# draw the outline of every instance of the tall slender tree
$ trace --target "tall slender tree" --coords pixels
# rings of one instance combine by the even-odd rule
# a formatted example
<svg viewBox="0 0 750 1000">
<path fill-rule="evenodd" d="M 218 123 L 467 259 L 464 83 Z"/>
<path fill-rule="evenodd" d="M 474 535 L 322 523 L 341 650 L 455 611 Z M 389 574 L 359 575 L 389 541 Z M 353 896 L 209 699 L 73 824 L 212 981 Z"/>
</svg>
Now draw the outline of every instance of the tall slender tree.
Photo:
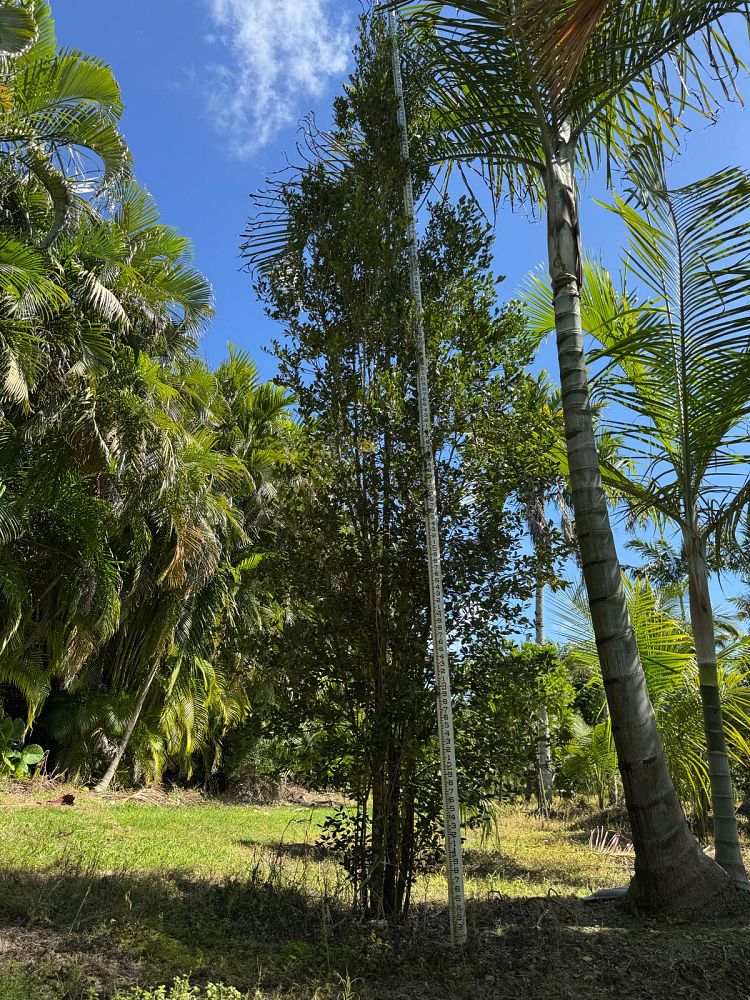
<svg viewBox="0 0 750 1000">
<path fill-rule="evenodd" d="M 710 768 L 717 862 L 735 875 L 744 875 L 735 815 L 735 803 L 724 731 L 716 665 L 717 647 L 709 583 L 709 546 L 719 550 L 725 536 L 731 543 L 750 499 L 750 481 L 741 472 L 749 458 L 744 425 L 750 410 L 750 278 L 746 262 L 750 249 L 750 224 L 747 211 L 750 175 L 739 169 L 728 169 L 680 189 L 668 190 L 660 156 L 646 146 L 632 152 L 642 162 L 628 200 L 617 197 L 612 207 L 627 227 L 626 275 L 639 290 L 617 292 L 609 275 L 597 265 L 587 266 L 582 298 L 582 325 L 599 344 L 607 365 L 597 376 L 597 390 L 606 399 L 623 407 L 625 416 L 611 420 L 630 455 L 631 474 L 604 462 L 604 476 L 628 502 L 635 516 L 651 516 L 674 525 L 681 533 L 689 595 L 691 625 L 696 648 Z M 538 296 L 531 322 L 541 327 L 546 304 Z"/>
<path fill-rule="evenodd" d="M 334 133 L 314 140 L 320 144 L 310 168 L 290 174 L 261 201 L 262 212 L 249 227 L 246 251 L 260 272 L 259 289 L 271 316 L 285 323 L 285 339 L 276 346 L 281 381 L 295 393 L 311 450 L 305 468 L 310 494 L 307 505 L 292 497 L 279 561 L 300 612 L 270 663 L 295 706 L 302 704 L 317 738 L 317 774 L 346 788 L 359 804 L 352 828 L 349 816 L 330 833 L 352 872 L 361 905 L 375 915 L 396 916 L 407 908 L 415 871 L 432 854 L 440 799 L 426 557 L 421 471 L 426 461 L 435 462 L 438 522 L 444 559 L 448 643 L 466 656 L 477 637 L 495 636 L 501 624 L 521 615 L 521 593 L 531 597 L 530 581 L 518 572 L 532 561 L 520 553 L 521 512 L 512 504 L 513 489 L 490 455 L 538 478 L 548 456 L 531 453 L 544 433 L 527 391 L 525 327 L 518 308 L 496 309 L 485 224 L 467 202 L 430 202 L 418 251 L 423 284 L 427 372 L 416 370 L 411 332 L 414 316 L 408 295 L 410 248 L 403 202 L 404 167 L 391 78 L 391 50 L 381 16 L 364 21 L 354 74 L 344 95 L 336 101 Z M 430 127 L 423 115 L 419 52 L 409 50 L 405 98 L 415 137 L 411 161 L 417 198 L 429 191 L 430 173 L 424 144 Z M 420 445 L 415 381 L 427 373 L 435 421 L 427 453 Z"/>
<path fill-rule="evenodd" d="M 558 353 L 572 495 L 583 567 L 637 857 L 630 898 L 645 911 L 689 912 L 726 904 L 729 876 L 703 855 L 690 833 L 669 775 L 628 612 L 599 466 L 580 315 L 583 266 L 578 177 L 606 157 L 621 155 L 633 137 L 646 127 L 667 140 L 673 135 L 677 115 L 692 103 L 714 107 L 706 82 L 705 63 L 717 66 L 729 87 L 739 64 L 718 19 L 745 7 L 737 2 L 675 3 L 671 0 L 609 5 L 586 23 L 583 46 L 569 75 L 556 74 L 558 47 L 574 5 L 567 3 L 551 14 L 548 0 L 465 0 L 447 8 L 441 3 L 422 3 L 406 9 L 413 26 L 424 28 L 423 43 L 429 47 L 436 112 L 446 136 L 445 155 L 455 161 L 479 161 L 497 196 L 507 193 L 512 200 L 534 194 L 547 212 L 548 258 L 554 300 Z M 665 61 L 674 55 L 680 72 L 671 75 Z"/>
<path fill-rule="evenodd" d="M 550 503 L 559 511 L 562 540 L 571 551 L 575 551 L 575 535 L 567 496 L 568 490 L 564 475 L 559 471 L 546 479 L 535 482 L 521 497 L 525 507 L 529 535 L 536 555 L 540 557 L 540 565 L 549 549 L 553 531 L 547 508 Z M 552 804 L 554 778 L 548 713 L 544 711 L 539 723 L 537 765 L 538 799 L 540 811 L 548 815 Z M 559 396 L 552 391 L 545 372 L 535 382 L 537 395 L 535 406 L 539 413 L 544 415 L 559 437 L 554 450 L 562 450 L 562 419 Z M 545 592 L 548 581 L 540 570 L 535 579 L 534 613 L 535 643 L 541 646 L 545 644 Z"/>
<path fill-rule="evenodd" d="M 427 549 L 427 570 L 430 599 L 431 638 L 437 696 L 437 724 L 440 753 L 451 939 L 454 945 L 463 945 L 467 938 L 463 853 L 461 834 L 460 793 L 457 776 L 450 665 L 444 593 L 435 468 L 423 297 L 417 229 L 417 217 L 411 171 L 410 136 L 404 95 L 398 30 L 395 12 L 388 14 L 394 86 L 401 143 L 403 179 L 403 197 L 408 243 L 411 304 L 414 314 L 412 333 L 416 358 L 416 389 L 425 509 L 425 529 Z"/>
</svg>

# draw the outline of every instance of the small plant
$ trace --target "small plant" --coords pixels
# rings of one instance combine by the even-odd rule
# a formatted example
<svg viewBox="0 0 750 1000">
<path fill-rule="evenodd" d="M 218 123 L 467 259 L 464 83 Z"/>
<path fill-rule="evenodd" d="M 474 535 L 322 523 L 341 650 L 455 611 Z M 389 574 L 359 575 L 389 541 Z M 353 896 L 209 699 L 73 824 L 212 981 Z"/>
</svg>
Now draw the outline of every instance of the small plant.
<svg viewBox="0 0 750 1000">
<path fill-rule="evenodd" d="M 22 745 L 26 729 L 24 722 L 20 719 L 13 720 L 9 717 L 3 717 L 0 721 L 0 776 L 13 775 L 18 778 L 25 778 L 29 776 L 30 768 L 39 763 L 45 757 L 45 752 L 42 747 L 37 744 Z"/>
<path fill-rule="evenodd" d="M 188 979 L 176 978 L 171 986 L 161 986 L 154 989 L 145 989 L 138 987 L 127 993 L 117 993 L 112 1000 L 247 1000 L 242 994 L 233 987 L 222 984 L 208 983 L 204 990 L 196 986 L 191 986 Z"/>
<path fill-rule="evenodd" d="M 355 992 L 354 986 L 355 981 L 351 979 L 348 973 L 347 973 L 346 977 L 339 976 L 342 990 L 339 994 L 339 1000 L 359 1000 L 359 993 Z"/>
<path fill-rule="evenodd" d="M 338 974 L 338 985 L 340 988 L 335 994 L 331 991 L 338 988 L 335 986 L 322 987 L 314 993 L 312 1000 L 349 1000 L 360 1000 L 360 994 L 355 989 L 355 984 L 360 980 L 352 980 L 348 973 L 345 977 Z"/>
<path fill-rule="evenodd" d="M 612 785 L 617 773 L 618 763 L 609 720 L 590 726 L 580 717 L 575 717 L 572 725 L 573 737 L 566 749 L 566 756 L 562 762 L 562 770 L 566 776 L 578 782 L 584 788 L 596 793 L 600 810 L 605 809 L 605 798 Z"/>
</svg>

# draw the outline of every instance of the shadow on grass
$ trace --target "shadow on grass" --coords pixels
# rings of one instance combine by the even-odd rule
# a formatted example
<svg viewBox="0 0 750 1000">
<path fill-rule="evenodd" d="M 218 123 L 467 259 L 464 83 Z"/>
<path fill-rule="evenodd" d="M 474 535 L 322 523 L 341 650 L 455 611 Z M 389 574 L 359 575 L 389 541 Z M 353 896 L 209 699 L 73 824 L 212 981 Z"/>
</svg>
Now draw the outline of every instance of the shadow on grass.
<svg viewBox="0 0 750 1000">
<path fill-rule="evenodd" d="M 519 881 L 534 884 L 538 887 L 552 883 L 559 887 L 564 887 L 572 891 L 590 888 L 594 884 L 608 881 L 612 884 L 626 884 L 630 880 L 633 865 L 624 857 L 592 854 L 589 865 L 581 866 L 580 859 L 571 856 L 566 859 L 542 857 L 532 863 L 523 864 L 517 859 L 501 851 L 466 849 L 465 854 L 465 869 L 467 877 L 481 880 L 494 877 L 507 882 Z M 606 872 L 597 869 L 601 865 L 606 865 Z"/>
<path fill-rule="evenodd" d="M 200 979 L 241 983 L 243 989 L 255 988 L 261 968 L 268 980 L 282 979 L 289 964 L 318 968 L 346 911 L 337 898 L 317 896 L 306 884 L 293 885 L 279 864 L 276 868 L 265 857 L 253 865 L 244 879 L 202 880 L 178 870 L 141 874 L 119 871 L 103 873 L 72 863 L 51 870 L 0 870 L 0 963 L 48 963 L 53 958 L 66 966 L 90 969 L 89 984 L 105 993 L 127 984 L 170 981 L 175 975 L 193 975 Z M 64 998 L 87 995 L 67 989 Z"/>
<path fill-rule="evenodd" d="M 53 870 L 0 870 L 0 924 L 54 927 L 74 932 L 100 929 L 103 923 L 142 920 L 147 925 L 167 926 L 187 938 L 193 938 L 196 928 L 221 934 L 231 926 L 232 935 L 266 941 L 276 941 L 314 932 L 321 923 L 321 903 L 304 884 L 295 887 L 285 876 L 260 860 L 250 870 L 245 879 L 229 878 L 221 882 L 200 879 L 180 870 L 139 874 L 121 871 L 103 873 L 72 863 Z M 329 911 L 336 907 L 336 900 L 324 901 Z"/>
<path fill-rule="evenodd" d="M 18 978 L 18 967 L 32 984 L 26 993 L 7 993 L 14 1000 L 83 1000 L 91 986 L 101 997 L 134 984 L 153 985 L 187 974 L 197 983 L 225 981 L 252 995 L 257 986 L 296 1000 L 339 999 L 341 977 L 355 977 L 360 1000 L 457 1000 L 470 997 L 498 1000 L 574 1000 L 611 997 L 746 998 L 750 971 L 750 930 L 738 924 L 697 926 L 637 921 L 615 904 L 588 904 L 574 897 L 513 899 L 493 894 L 469 904 L 470 941 L 463 951 L 450 949 L 445 909 L 420 903 L 405 924 L 388 930 L 357 919 L 334 894 L 324 899 L 308 885 L 292 885 L 283 870 L 259 863 L 244 878 L 211 883 L 177 871 L 139 875 L 126 872 L 99 873 L 70 864 L 53 871 L 0 871 L 0 1000 L 4 1000 L 2 967 Z"/>
<path fill-rule="evenodd" d="M 561 866 L 554 868 L 542 861 L 535 865 L 525 865 L 501 851 L 466 849 L 464 853 L 465 870 L 468 877 L 480 879 L 495 876 L 507 881 L 558 881 L 568 885 L 572 888 L 586 884 L 584 879 L 571 879 L 570 869 Z"/>
<path fill-rule="evenodd" d="M 321 844 L 314 842 L 282 842 L 270 844 L 266 841 L 249 839 L 241 839 L 234 842 L 240 846 L 254 851 L 265 850 L 269 855 L 280 859 L 283 858 L 304 859 L 315 861 L 321 861 L 331 857 L 330 853 Z"/>
</svg>

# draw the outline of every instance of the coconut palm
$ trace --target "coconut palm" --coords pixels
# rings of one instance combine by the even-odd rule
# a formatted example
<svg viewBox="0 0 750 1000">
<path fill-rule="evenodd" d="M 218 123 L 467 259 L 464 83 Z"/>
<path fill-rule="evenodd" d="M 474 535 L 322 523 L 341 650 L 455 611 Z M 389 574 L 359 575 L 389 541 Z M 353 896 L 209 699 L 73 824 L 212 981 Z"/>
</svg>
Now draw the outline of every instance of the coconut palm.
<svg viewBox="0 0 750 1000">
<path fill-rule="evenodd" d="M 634 475 L 604 465 L 606 479 L 616 485 L 636 514 L 651 514 L 676 526 L 681 534 L 689 587 L 690 617 L 699 666 L 711 776 L 717 861 L 730 871 L 743 872 L 735 815 L 735 801 L 724 735 L 716 665 L 716 638 L 709 586 L 709 547 L 734 534 L 750 498 L 750 480 L 744 470 L 750 456 L 744 424 L 750 411 L 750 273 L 750 216 L 747 211 L 750 175 L 738 169 L 729 169 L 676 190 L 668 190 L 658 154 L 645 147 L 633 151 L 641 165 L 628 202 L 616 197 L 613 207 L 628 228 L 629 240 L 625 261 L 627 276 L 635 278 L 646 299 L 640 306 L 633 292 L 617 293 L 609 276 L 598 266 L 589 266 L 582 304 L 582 322 L 611 361 L 597 378 L 607 399 L 624 407 L 627 415 L 615 423 L 631 450 Z M 534 324 L 542 319 L 538 309 Z"/>
<path fill-rule="evenodd" d="M 436 2 L 413 4 L 406 13 L 415 28 L 424 28 L 423 45 L 431 49 L 435 115 L 447 141 L 443 154 L 452 160 L 480 162 L 495 194 L 516 200 L 533 195 L 546 208 L 548 223 L 548 260 L 552 279 L 563 406 L 573 501 L 584 576 L 591 606 L 637 858 L 631 898 L 649 912 L 705 909 L 708 900 L 721 900 L 731 883 L 726 873 L 703 856 L 688 829 L 667 769 L 628 612 L 598 461 L 579 308 L 583 274 L 578 179 L 609 155 L 616 159 L 646 127 L 666 140 L 672 136 L 679 113 L 692 103 L 713 111 L 713 100 L 705 81 L 717 50 L 726 86 L 731 86 L 738 63 L 718 19 L 745 7 L 739 2 L 676 3 L 670 0 L 608 5 L 586 21 L 585 41 L 568 76 L 554 72 L 570 16 L 581 17 L 580 4 L 562 3 L 552 12 L 548 0 L 464 0 L 448 7 Z M 669 73 L 666 57 L 675 58 L 679 72 Z"/>
</svg>

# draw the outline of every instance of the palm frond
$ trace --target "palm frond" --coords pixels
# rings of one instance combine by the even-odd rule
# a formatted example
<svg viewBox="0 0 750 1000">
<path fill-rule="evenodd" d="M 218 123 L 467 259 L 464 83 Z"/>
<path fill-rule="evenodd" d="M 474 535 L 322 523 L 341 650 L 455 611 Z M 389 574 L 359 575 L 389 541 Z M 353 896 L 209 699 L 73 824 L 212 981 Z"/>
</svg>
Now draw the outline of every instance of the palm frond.
<svg viewBox="0 0 750 1000">
<path fill-rule="evenodd" d="M 32 10 L 9 3 L 4 1 L 0 6 L 0 57 L 7 56 L 16 56 L 28 50 L 33 43 L 37 35 L 37 28 Z"/>
</svg>

